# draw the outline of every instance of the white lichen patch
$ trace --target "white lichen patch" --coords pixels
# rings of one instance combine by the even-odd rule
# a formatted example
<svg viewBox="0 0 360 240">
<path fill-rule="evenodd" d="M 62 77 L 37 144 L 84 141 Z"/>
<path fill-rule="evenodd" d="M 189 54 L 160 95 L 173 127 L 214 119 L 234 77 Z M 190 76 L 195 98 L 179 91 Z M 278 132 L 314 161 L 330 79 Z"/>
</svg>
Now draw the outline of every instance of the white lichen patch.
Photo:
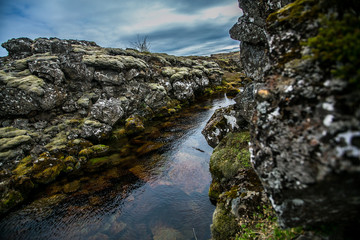
<svg viewBox="0 0 360 240">
<path fill-rule="evenodd" d="M 275 118 L 279 116 L 280 116 L 280 111 L 279 113 L 280 108 L 278 106 L 275 110 L 268 115 L 268 120 L 271 121 Z"/>
<path fill-rule="evenodd" d="M 332 103 L 325 102 L 322 104 L 322 108 L 325 110 L 330 111 L 334 111 L 334 104 Z"/>
<path fill-rule="evenodd" d="M 213 135 L 217 137 L 220 135 L 220 131 L 217 127 L 212 134 Z"/>
<path fill-rule="evenodd" d="M 255 163 L 255 159 L 254 150 L 250 141 L 248 144 L 249 145 L 250 159 L 251 164 L 254 165 Z"/>
<path fill-rule="evenodd" d="M 323 121 L 323 124 L 328 127 L 330 126 L 333 121 L 334 117 L 334 116 L 329 114 L 328 116 L 327 114 Z"/>
<path fill-rule="evenodd" d="M 227 125 L 230 125 L 233 130 L 239 128 L 238 124 L 237 126 L 237 121 L 235 117 L 230 115 L 224 115 L 224 117 L 227 121 Z"/>
<path fill-rule="evenodd" d="M 261 102 L 261 103 L 257 105 L 257 111 L 261 113 L 261 114 L 265 114 L 267 111 L 267 107 L 271 105 L 267 102 Z"/>
<path fill-rule="evenodd" d="M 353 131 L 349 130 L 349 131 L 339 134 L 335 139 L 338 143 L 340 143 L 336 148 L 337 155 L 338 157 L 342 157 L 345 153 L 349 154 L 350 156 L 359 158 L 360 156 L 360 149 L 352 144 L 352 139 L 355 137 L 359 138 L 360 136 L 360 131 Z"/>
<path fill-rule="evenodd" d="M 300 206 L 304 205 L 304 201 L 301 199 L 293 199 L 292 202 L 294 206 Z"/>
<path fill-rule="evenodd" d="M 287 93 L 293 91 L 293 86 L 291 85 L 287 86 L 285 89 L 285 93 Z"/>
</svg>

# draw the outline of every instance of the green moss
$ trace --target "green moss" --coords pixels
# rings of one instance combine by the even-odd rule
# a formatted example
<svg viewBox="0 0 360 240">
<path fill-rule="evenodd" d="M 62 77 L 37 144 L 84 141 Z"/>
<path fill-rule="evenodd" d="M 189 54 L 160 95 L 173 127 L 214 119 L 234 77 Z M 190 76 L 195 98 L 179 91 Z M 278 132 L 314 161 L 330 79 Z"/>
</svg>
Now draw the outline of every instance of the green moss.
<svg viewBox="0 0 360 240">
<path fill-rule="evenodd" d="M 16 129 L 18 128 L 8 127 L 3 127 L 5 128 L 0 128 L 0 138 L 9 138 L 18 136 L 27 134 L 28 131 L 24 130 Z"/>
<path fill-rule="evenodd" d="M 24 176 L 30 173 L 32 169 L 33 162 L 33 158 L 29 155 L 21 160 L 13 172 L 16 176 Z"/>
<path fill-rule="evenodd" d="M 67 136 L 65 132 L 61 132 L 57 134 L 55 138 L 52 139 L 50 143 L 45 146 L 49 151 L 55 151 L 62 150 L 66 148 L 67 148 L 68 141 Z"/>
<path fill-rule="evenodd" d="M 0 141 L 0 151 L 7 149 L 9 149 L 15 147 L 19 145 L 30 141 L 31 139 L 31 137 L 27 135 L 22 135 L 11 138 L 1 138 Z"/>
<path fill-rule="evenodd" d="M 296 0 L 295 2 L 291 3 L 268 16 L 266 21 L 270 28 L 270 29 L 274 26 L 278 27 L 278 24 L 296 25 L 303 22 L 307 20 L 316 19 L 320 9 L 318 0 Z"/>
<path fill-rule="evenodd" d="M 83 149 L 79 152 L 79 156 L 88 156 L 93 155 L 94 152 L 93 151 L 91 148 L 85 148 L 87 149 Z"/>
<path fill-rule="evenodd" d="M 5 73 L 2 69 L 0 72 L 0 80 L 4 82 L 8 87 L 18 88 L 25 91 L 25 92 L 38 94 L 36 95 L 41 96 L 45 93 L 43 88 L 45 84 L 45 83 L 42 79 L 37 77 L 33 75 L 30 75 L 22 77 L 17 77 L 10 73 Z"/>
<path fill-rule="evenodd" d="M 255 212 L 251 218 L 246 218 L 241 220 L 241 230 L 237 233 L 236 240 L 259 239 L 269 239 L 273 240 L 282 239 L 293 239 L 302 234 L 303 234 L 303 230 L 301 227 L 286 229 L 281 229 L 278 224 L 275 212 L 270 205 L 265 205 L 261 206 L 258 206 L 258 210 Z"/>
<path fill-rule="evenodd" d="M 130 117 L 125 120 L 125 126 L 126 134 L 130 135 L 133 134 L 141 132 L 145 130 L 144 124 L 143 123 L 139 116 L 132 116 L 134 117 Z"/>
<path fill-rule="evenodd" d="M 211 225 L 212 239 L 216 240 L 231 239 L 235 236 L 239 229 L 238 223 L 234 215 L 227 211 L 223 203 L 218 203 L 215 211 L 213 217 L 213 224 Z"/>
<path fill-rule="evenodd" d="M 14 159 L 19 155 L 19 151 L 15 150 L 7 150 L 9 151 L 0 152 L 0 159 L 7 161 L 7 160 Z"/>
<path fill-rule="evenodd" d="M 214 178 L 220 181 L 223 179 L 227 180 L 234 176 L 240 169 L 245 168 L 251 168 L 250 159 L 250 154 L 248 148 L 248 143 L 250 140 L 250 136 L 249 132 L 241 132 L 239 133 L 231 133 L 227 134 L 225 138 L 221 141 L 217 147 L 215 148 L 210 160 L 210 171 Z"/>
<path fill-rule="evenodd" d="M 345 14 L 341 19 L 337 19 L 335 16 L 327 17 L 323 17 L 321 22 L 322 26 L 319 30 L 318 35 L 312 38 L 310 38 L 303 44 L 311 47 L 313 54 L 313 58 L 320 61 L 323 69 L 329 70 L 333 76 L 349 82 L 360 88 L 360 42 L 360 17 L 348 14 Z"/>
<path fill-rule="evenodd" d="M 131 68 L 144 69 L 149 68 L 147 64 L 144 60 L 130 56 L 114 56 L 102 54 L 96 54 L 92 55 L 87 55 L 83 56 L 83 62 L 88 65 L 97 67 L 102 68 L 108 68 L 116 70 L 130 69 Z"/>
<path fill-rule="evenodd" d="M 10 191 L 6 193 L 4 197 L 1 199 L 0 206 L 0 213 L 4 213 L 6 212 L 18 204 L 23 201 L 23 197 L 20 192 L 14 190 L 10 190 Z"/>
<path fill-rule="evenodd" d="M 88 148 L 83 149 L 79 152 L 79 156 L 85 156 L 89 158 L 99 157 L 100 156 L 106 154 L 109 150 L 109 146 L 105 145 L 95 145 Z"/>
<path fill-rule="evenodd" d="M 107 157 L 102 157 L 100 158 L 93 158 L 88 161 L 88 164 L 93 165 L 101 164 L 105 163 L 110 159 Z"/>
<path fill-rule="evenodd" d="M 54 181 L 59 175 L 62 171 L 66 169 L 66 166 L 63 164 L 61 163 L 57 164 L 57 165 L 49 167 L 42 171 L 34 175 L 33 177 L 37 183 L 47 184 Z"/>
<path fill-rule="evenodd" d="M 232 187 L 229 191 L 225 192 L 225 196 L 229 198 L 234 199 L 237 197 L 238 191 L 238 187 L 236 186 L 232 186 Z"/>
<path fill-rule="evenodd" d="M 69 156 L 65 158 L 64 163 L 67 164 L 71 164 L 72 163 L 73 164 L 77 162 L 76 158 L 72 156 Z"/>
<path fill-rule="evenodd" d="M 215 181 L 216 180 L 213 180 L 209 188 L 209 190 L 208 194 L 211 200 L 215 201 L 218 200 L 219 197 L 222 192 L 222 188 L 219 182 Z"/>
</svg>

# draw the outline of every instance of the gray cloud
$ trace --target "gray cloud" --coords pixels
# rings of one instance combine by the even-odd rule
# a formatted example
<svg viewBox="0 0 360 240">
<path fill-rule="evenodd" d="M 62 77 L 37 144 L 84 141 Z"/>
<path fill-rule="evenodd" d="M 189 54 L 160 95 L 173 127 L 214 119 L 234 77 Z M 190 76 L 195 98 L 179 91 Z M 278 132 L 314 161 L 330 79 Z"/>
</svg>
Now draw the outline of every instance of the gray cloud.
<svg viewBox="0 0 360 240">
<path fill-rule="evenodd" d="M 228 30 L 236 22 L 238 9 L 231 10 L 231 14 L 228 10 L 214 8 L 233 4 L 236 9 L 237 0 L 226 0 L 222 1 L 214 0 L 134 0 L 130 1 L 108 0 L 39 0 L 30 2 L 25 0 L 14 0 L 10 1 L 0 1 L 0 43 L 12 38 L 23 37 L 35 38 L 40 37 L 53 37 L 92 40 L 105 47 L 118 47 L 125 48 L 130 46 L 129 42 L 135 40 L 137 34 L 148 35 L 152 43 L 152 51 L 167 52 L 171 54 L 182 54 L 186 55 L 197 54 L 209 54 L 220 49 L 239 45 L 236 41 L 231 40 L 228 36 Z M 7 54 L 4 49 L 0 49 L 0 57 Z"/>
</svg>

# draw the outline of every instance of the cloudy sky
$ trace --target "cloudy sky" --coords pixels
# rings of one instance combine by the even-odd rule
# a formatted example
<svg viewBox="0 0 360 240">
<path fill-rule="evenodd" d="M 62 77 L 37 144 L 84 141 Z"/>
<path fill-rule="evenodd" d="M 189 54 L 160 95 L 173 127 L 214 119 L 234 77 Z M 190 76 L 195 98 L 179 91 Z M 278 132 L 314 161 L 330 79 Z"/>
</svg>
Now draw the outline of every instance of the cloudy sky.
<svg viewBox="0 0 360 240">
<path fill-rule="evenodd" d="M 228 32 L 241 14 L 237 0 L 0 0 L 0 44 L 12 38 L 27 37 L 34 39 L 40 37 L 56 37 L 64 39 L 78 39 L 95 41 L 99 46 L 124 48 L 131 47 L 130 43 L 136 41 L 137 35 L 147 36 L 150 43 L 150 51 L 155 52 L 164 52 L 175 55 L 208 55 L 213 53 L 234 51 L 238 50 L 239 42 L 231 39 Z M 1 47 L 0 56 L 7 56 L 7 51 Z"/>
</svg>

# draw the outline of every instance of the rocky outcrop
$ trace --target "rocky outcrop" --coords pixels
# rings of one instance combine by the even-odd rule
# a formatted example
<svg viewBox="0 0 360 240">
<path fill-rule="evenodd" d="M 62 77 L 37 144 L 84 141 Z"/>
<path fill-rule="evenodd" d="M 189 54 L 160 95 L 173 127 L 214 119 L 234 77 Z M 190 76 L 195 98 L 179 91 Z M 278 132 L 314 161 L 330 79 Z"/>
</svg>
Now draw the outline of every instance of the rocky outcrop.
<svg viewBox="0 0 360 240">
<path fill-rule="evenodd" d="M 230 33 L 231 38 L 235 39 L 240 41 L 240 61 L 244 71 L 248 77 L 250 77 L 258 81 L 262 79 L 264 71 L 269 68 L 270 63 L 268 53 L 268 47 L 267 34 L 265 30 L 267 16 L 272 12 L 290 3 L 293 0 L 272 0 L 265 3 L 262 1 L 239 0 L 239 7 L 243 10 L 243 14 L 235 25 L 231 28 Z"/>
<path fill-rule="evenodd" d="M 241 61 L 246 73 L 256 81 L 254 100 L 254 108 L 251 115 L 244 118 L 250 120 L 251 140 L 251 162 L 261 181 L 279 218 L 281 227 L 306 226 L 332 223 L 345 225 L 359 217 L 360 191 L 357 186 L 360 181 L 360 147 L 358 139 L 360 138 L 360 105 L 359 74 L 352 70 L 358 68 L 355 52 L 360 39 L 353 34 L 359 31 L 359 3 L 352 1 L 347 2 L 314 0 L 278 1 L 252 1 L 238 0 L 244 14 L 230 31 L 232 37 L 241 41 Z"/>
<path fill-rule="evenodd" d="M 207 58 L 193 58 L 176 57 L 165 54 L 157 54 L 143 53 L 130 49 L 101 48 L 93 42 L 72 40 L 49 39 L 41 38 L 33 40 L 26 38 L 9 40 L 1 45 L 9 51 L 9 56 L 1 59 L 0 74 L 0 149 L 1 213 L 3 213 L 23 200 L 32 188 L 55 180 L 57 176 L 86 168 L 93 163 L 94 167 L 101 163 L 98 154 L 83 154 L 86 149 L 110 137 L 115 127 L 125 125 L 123 134 L 132 134 L 143 129 L 143 122 L 157 116 L 164 116 L 174 113 L 184 103 L 190 102 L 211 88 L 221 84 L 222 72 L 218 64 Z"/>
</svg>

